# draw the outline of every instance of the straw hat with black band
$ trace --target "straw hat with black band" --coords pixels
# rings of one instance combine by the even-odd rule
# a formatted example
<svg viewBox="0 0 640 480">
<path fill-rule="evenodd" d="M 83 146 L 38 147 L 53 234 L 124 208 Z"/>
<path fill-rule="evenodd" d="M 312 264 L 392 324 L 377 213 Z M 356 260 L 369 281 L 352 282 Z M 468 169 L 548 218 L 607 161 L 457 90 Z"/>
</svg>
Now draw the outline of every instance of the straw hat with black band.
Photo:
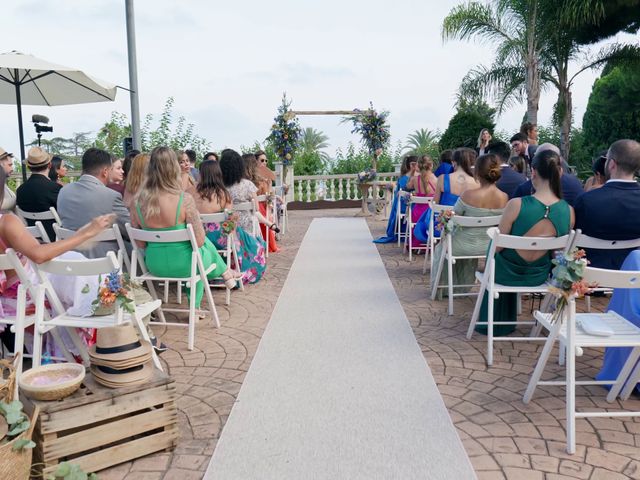
<svg viewBox="0 0 640 480">
<path fill-rule="evenodd" d="M 129 324 L 122 324 L 117 326 L 100 328 L 97 333 L 96 343 L 89 348 L 89 354 L 91 361 L 91 371 L 97 381 L 105 386 L 116 387 L 135 385 L 147 381 L 153 372 L 152 359 L 152 345 L 148 342 L 139 340 L 135 328 Z"/>
<path fill-rule="evenodd" d="M 40 168 L 45 167 L 51 162 L 52 156 L 44 150 L 38 147 L 33 147 L 29 149 L 26 160 L 27 166 L 32 169 L 36 169 Z"/>
</svg>

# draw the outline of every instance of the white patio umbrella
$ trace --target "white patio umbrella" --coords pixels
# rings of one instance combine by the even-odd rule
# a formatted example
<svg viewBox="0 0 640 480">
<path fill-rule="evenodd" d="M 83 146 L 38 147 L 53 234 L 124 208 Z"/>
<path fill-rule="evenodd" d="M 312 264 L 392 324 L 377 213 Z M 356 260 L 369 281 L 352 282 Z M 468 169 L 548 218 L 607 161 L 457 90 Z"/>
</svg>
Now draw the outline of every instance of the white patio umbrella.
<svg viewBox="0 0 640 480">
<path fill-rule="evenodd" d="M 22 105 L 37 105 L 52 106 L 114 101 L 116 94 L 116 85 L 94 78 L 77 69 L 51 63 L 28 54 L 12 51 L 12 52 L 0 54 L 0 104 L 13 104 L 17 105 L 23 178 L 26 179 L 24 139 L 22 116 Z"/>
</svg>

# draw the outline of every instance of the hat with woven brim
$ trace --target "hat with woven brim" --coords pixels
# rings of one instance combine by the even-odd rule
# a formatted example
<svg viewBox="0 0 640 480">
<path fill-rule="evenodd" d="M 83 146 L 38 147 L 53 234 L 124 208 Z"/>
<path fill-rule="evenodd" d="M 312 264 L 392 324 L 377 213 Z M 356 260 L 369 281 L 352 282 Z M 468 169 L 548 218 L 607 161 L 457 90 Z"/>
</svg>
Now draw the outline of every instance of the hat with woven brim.
<svg viewBox="0 0 640 480">
<path fill-rule="evenodd" d="M 153 367 L 150 361 L 146 363 L 125 369 L 114 369 L 110 367 L 93 365 L 91 367 L 91 372 L 97 382 L 109 387 L 116 388 L 137 385 L 147 382 L 153 373 Z"/>
<path fill-rule="evenodd" d="M 106 327 L 98 329 L 96 343 L 89 348 L 89 355 L 92 361 L 96 360 L 104 364 L 105 362 L 109 364 L 114 363 L 125 362 L 134 359 L 138 360 L 137 364 L 143 363 L 151 353 L 152 345 L 148 342 L 139 340 L 135 328 L 129 324 L 122 324 L 111 327 Z"/>
<path fill-rule="evenodd" d="M 33 147 L 29 149 L 27 156 L 26 162 L 29 167 L 41 167 L 45 166 L 51 162 L 52 156 L 48 153 L 42 149 L 38 147 Z"/>
<path fill-rule="evenodd" d="M 4 160 L 9 157 L 13 157 L 13 154 L 6 151 L 1 147 L 0 148 L 0 161 Z"/>
</svg>

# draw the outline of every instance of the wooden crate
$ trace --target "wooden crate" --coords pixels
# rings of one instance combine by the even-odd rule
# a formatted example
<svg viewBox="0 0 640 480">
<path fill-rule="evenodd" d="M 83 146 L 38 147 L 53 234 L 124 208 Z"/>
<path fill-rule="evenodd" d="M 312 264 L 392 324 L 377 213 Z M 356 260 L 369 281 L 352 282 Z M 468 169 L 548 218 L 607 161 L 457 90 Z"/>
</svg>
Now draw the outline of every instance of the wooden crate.
<svg viewBox="0 0 640 480">
<path fill-rule="evenodd" d="M 29 415 L 36 404 L 40 406 L 40 413 L 32 439 L 36 442 L 33 459 L 34 464 L 44 464 L 44 474 L 52 473 L 59 462 L 66 461 L 77 464 L 87 472 L 95 472 L 155 452 L 175 447 L 178 437 L 176 397 L 175 383 L 168 375 L 156 370 L 151 380 L 144 385 L 117 389 L 112 389 L 99 385 L 88 372 L 80 390 L 63 400 L 48 402 L 31 400 L 22 395 L 20 399 L 25 406 L 25 410 Z"/>
</svg>

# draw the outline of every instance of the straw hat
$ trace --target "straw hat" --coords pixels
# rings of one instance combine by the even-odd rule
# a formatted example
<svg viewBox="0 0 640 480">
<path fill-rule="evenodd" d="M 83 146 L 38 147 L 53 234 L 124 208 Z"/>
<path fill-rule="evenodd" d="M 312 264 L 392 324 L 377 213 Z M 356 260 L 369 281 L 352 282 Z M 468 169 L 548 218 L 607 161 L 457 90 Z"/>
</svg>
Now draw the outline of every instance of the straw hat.
<svg viewBox="0 0 640 480">
<path fill-rule="evenodd" d="M 5 151 L 1 146 L 0 148 L 0 161 L 5 159 L 8 157 L 13 157 L 13 154 Z"/>
<path fill-rule="evenodd" d="M 33 147 L 29 149 L 27 156 L 26 162 L 29 167 L 39 167 L 46 166 L 51 160 L 52 156 L 48 153 L 42 149 L 38 147 Z"/>
<path fill-rule="evenodd" d="M 148 362 L 125 369 L 116 369 L 104 366 L 92 365 L 91 370 L 95 380 L 99 383 L 111 388 L 126 387 L 146 383 L 153 373 L 153 368 L 151 362 L 147 361 Z"/>
<path fill-rule="evenodd" d="M 129 324 L 122 324 L 111 327 L 106 327 L 98 329 L 96 343 L 89 350 L 89 355 L 93 363 L 109 366 L 120 363 L 127 363 L 137 359 L 137 362 L 131 362 L 138 365 L 145 362 L 150 356 L 152 347 L 150 343 L 145 341 L 140 341 L 136 332 L 133 326 Z"/>
</svg>

